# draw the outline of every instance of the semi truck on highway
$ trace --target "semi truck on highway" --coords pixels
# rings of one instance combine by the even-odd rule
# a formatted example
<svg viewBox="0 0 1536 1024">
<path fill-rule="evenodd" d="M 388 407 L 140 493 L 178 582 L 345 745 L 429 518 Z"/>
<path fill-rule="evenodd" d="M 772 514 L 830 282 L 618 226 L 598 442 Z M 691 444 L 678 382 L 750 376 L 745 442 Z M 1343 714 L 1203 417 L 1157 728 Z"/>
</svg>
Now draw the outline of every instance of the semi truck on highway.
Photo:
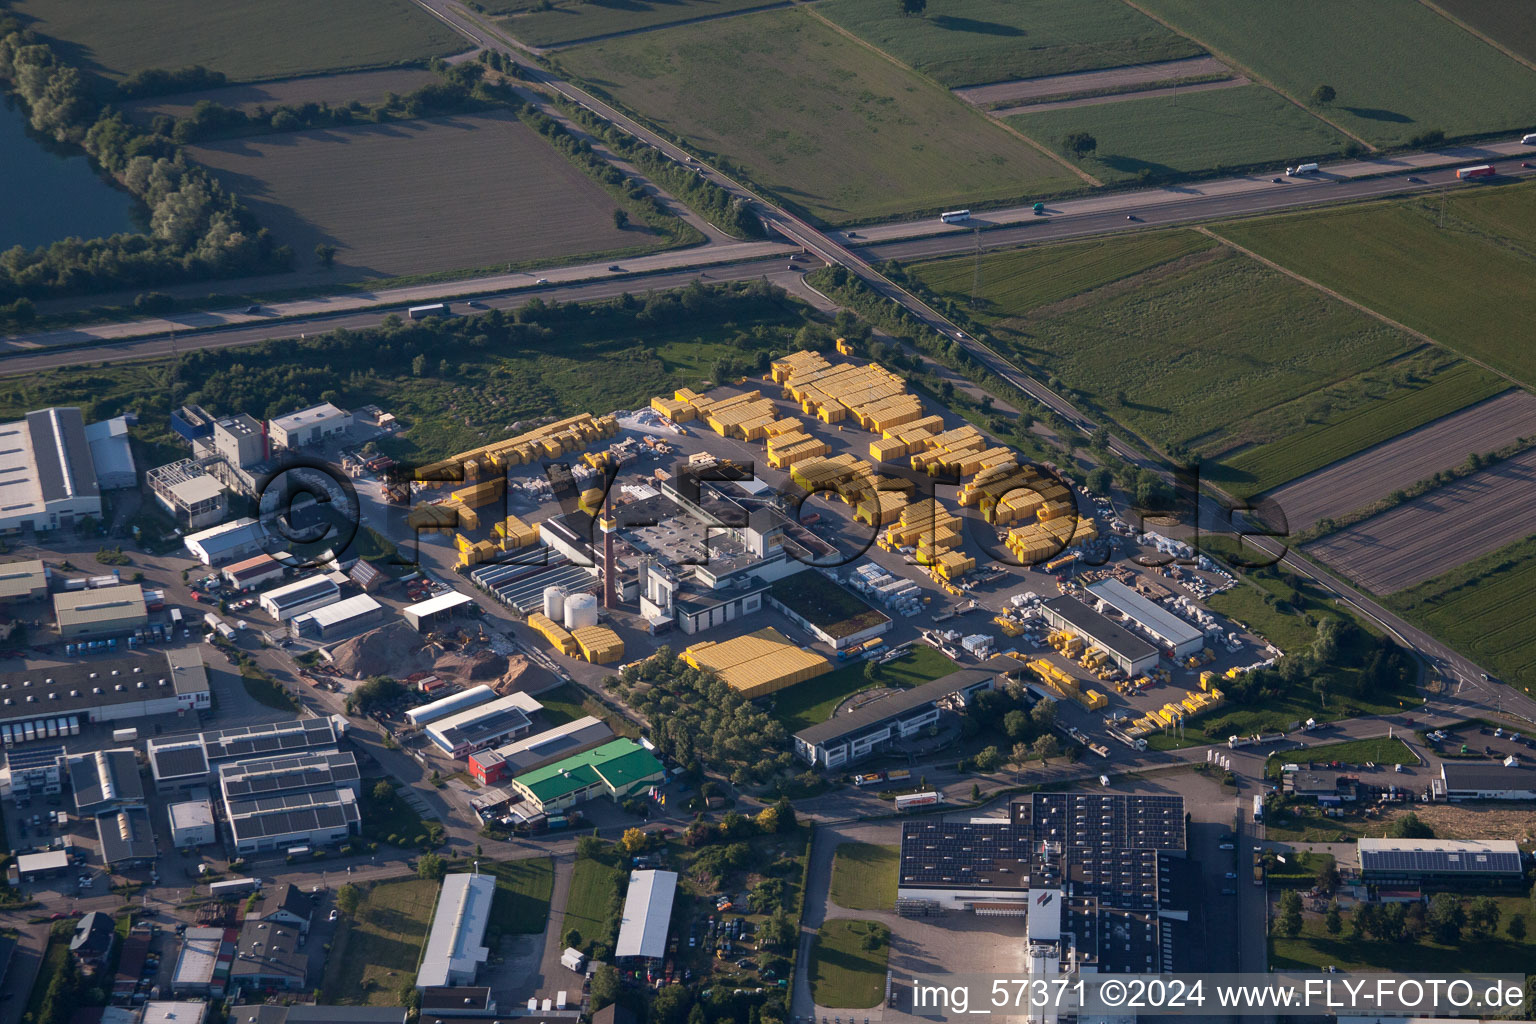
<svg viewBox="0 0 1536 1024">
<path fill-rule="evenodd" d="M 1287 168 L 1286 172 L 1288 176 L 1296 177 L 1320 172 L 1319 164 L 1315 162 L 1308 162 L 1299 164 L 1295 166 Z"/>
<path fill-rule="evenodd" d="M 1536 146 L 1536 133 L 1523 135 L 1521 142 L 1525 145 L 1532 146 Z"/>
<path fill-rule="evenodd" d="M 1483 178 L 1489 178 L 1495 176 L 1495 169 L 1492 165 L 1484 164 L 1458 169 L 1456 173 L 1457 180 L 1473 180 Z"/>
<path fill-rule="evenodd" d="M 448 316 L 451 312 L 450 304 L 445 302 L 412 307 L 408 308 L 408 316 L 410 320 L 419 320 L 434 316 Z"/>
</svg>

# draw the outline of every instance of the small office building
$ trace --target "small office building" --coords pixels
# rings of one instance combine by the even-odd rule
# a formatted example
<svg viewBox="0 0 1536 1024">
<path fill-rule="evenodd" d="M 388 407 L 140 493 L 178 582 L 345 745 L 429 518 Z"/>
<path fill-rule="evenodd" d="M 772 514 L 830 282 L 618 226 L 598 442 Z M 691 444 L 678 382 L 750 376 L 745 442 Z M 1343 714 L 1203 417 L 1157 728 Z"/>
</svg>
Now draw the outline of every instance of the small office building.
<svg viewBox="0 0 1536 1024">
<path fill-rule="evenodd" d="M 214 811 L 210 800 L 200 799 L 168 804 L 171 844 L 178 849 L 187 849 L 214 843 L 216 838 Z"/>
<path fill-rule="evenodd" d="M 346 431 L 353 425 L 353 415 L 328 402 L 269 420 L 270 439 L 273 445 L 281 448 L 296 449 Z"/>
<path fill-rule="evenodd" d="M 62 592 L 54 596 L 55 614 L 60 636 L 65 639 L 118 636 L 148 624 L 148 614 L 142 587 L 138 584 L 124 584 L 117 586 Z"/>
</svg>

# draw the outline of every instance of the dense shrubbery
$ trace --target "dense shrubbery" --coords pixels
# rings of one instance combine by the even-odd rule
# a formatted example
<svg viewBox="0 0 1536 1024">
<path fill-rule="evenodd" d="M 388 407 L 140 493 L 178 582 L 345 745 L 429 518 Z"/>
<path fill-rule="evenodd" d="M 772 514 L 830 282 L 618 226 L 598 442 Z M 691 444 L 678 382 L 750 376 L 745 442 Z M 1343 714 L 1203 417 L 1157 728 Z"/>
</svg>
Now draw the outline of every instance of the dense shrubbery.
<svg viewBox="0 0 1536 1024">
<path fill-rule="evenodd" d="M 291 265 L 292 251 L 275 243 L 266 230 L 258 227 L 247 211 L 204 170 L 190 162 L 170 138 L 138 129 L 117 113 L 101 109 L 81 71 L 62 62 L 54 51 L 12 18 L 0 21 L 0 73 L 28 109 L 32 128 L 62 143 L 79 146 L 148 208 L 149 234 L 121 234 L 94 240 L 66 239 L 29 252 L 18 245 L 0 255 L 0 302 L 24 296 L 39 297 L 280 270 Z"/>
<path fill-rule="evenodd" d="M 216 88 L 225 84 L 227 80 L 225 74 L 199 65 L 194 65 L 176 70 L 156 69 L 146 69 L 120 82 L 117 87 L 118 94 L 125 99 L 132 99 L 204 89 Z"/>
</svg>

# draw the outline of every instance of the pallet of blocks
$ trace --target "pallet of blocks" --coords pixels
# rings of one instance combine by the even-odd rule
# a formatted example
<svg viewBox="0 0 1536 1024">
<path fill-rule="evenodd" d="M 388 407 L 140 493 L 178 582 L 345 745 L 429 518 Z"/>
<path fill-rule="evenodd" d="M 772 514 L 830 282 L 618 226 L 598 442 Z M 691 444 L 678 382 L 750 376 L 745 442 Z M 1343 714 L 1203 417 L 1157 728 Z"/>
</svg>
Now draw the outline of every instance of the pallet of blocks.
<svg viewBox="0 0 1536 1024">
<path fill-rule="evenodd" d="M 927 440 L 924 449 L 911 456 L 910 464 L 913 471 L 934 473 L 956 465 L 963 456 L 980 452 L 986 448 L 986 441 L 976 428 L 966 425 L 935 436 Z"/>
<path fill-rule="evenodd" d="M 834 489 L 839 483 L 862 473 L 867 477 L 872 473 L 869 464 L 851 455 L 846 454 L 825 458 L 817 458 L 796 463 L 791 470 L 791 478 L 796 485 L 809 492 Z"/>
<path fill-rule="evenodd" d="M 793 415 L 772 421 L 764 427 L 764 434 L 770 439 L 783 435 L 798 433 L 804 433 L 804 425 L 801 419 Z"/>
<path fill-rule="evenodd" d="M 652 398 L 650 405 L 651 409 L 674 423 L 683 423 L 693 421 L 696 417 L 696 412 L 690 402 L 656 396 Z"/>
<path fill-rule="evenodd" d="M 802 462 L 818 458 L 827 454 L 831 450 L 826 441 L 803 434 L 790 434 L 770 439 L 769 450 L 769 466 L 775 469 L 789 469 Z"/>
<path fill-rule="evenodd" d="M 935 499 L 925 499 L 909 505 L 902 511 L 899 520 L 885 529 L 887 543 L 896 548 L 910 546 L 917 548 L 919 561 L 930 565 L 937 557 L 960 543 L 960 519 L 946 509 Z"/>
<path fill-rule="evenodd" d="M 878 529 L 898 521 L 910 500 L 909 492 L 902 490 L 886 490 L 881 483 L 874 494 L 865 494 L 855 506 L 855 519 Z M 909 481 L 900 481 L 909 485 Z"/>
<path fill-rule="evenodd" d="M 460 473 L 466 481 L 484 473 L 503 473 L 510 467 L 522 465 L 544 456 L 555 457 L 563 453 L 580 451 L 595 441 L 618 434 L 617 416 L 610 413 L 600 417 L 582 413 L 546 425 L 513 437 L 458 454 L 448 459 L 421 467 L 416 472 L 416 479 L 422 481 L 441 481 L 459 479 Z"/>
<path fill-rule="evenodd" d="M 621 638 L 611 629 L 599 626 L 575 628 L 570 634 L 585 660 L 593 664 L 608 664 L 621 660 L 624 655 L 624 644 Z"/>
<path fill-rule="evenodd" d="M 414 506 L 407 514 L 406 523 L 412 530 L 422 532 L 455 532 L 460 524 L 460 513 L 465 510 L 462 505 L 455 502 L 438 504 L 426 504 Z"/>
<path fill-rule="evenodd" d="M 502 523 L 497 524 L 497 532 L 503 539 L 503 548 L 509 550 L 531 546 L 539 540 L 539 524 L 527 524 L 515 516 L 508 515 Z"/>
<path fill-rule="evenodd" d="M 975 568 L 976 562 L 974 557 L 967 556 L 957 551 L 949 551 L 939 555 L 935 562 L 935 570 L 947 580 L 953 581 L 958 579 Z"/>
<path fill-rule="evenodd" d="M 506 478 L 496 477 L 454 490 L 451 494 L 451 499 L 471 509 L 478 508 L 502 499 L 505 493 Z"/>
<path fill-rule="evenodd" d="M 541 633 L 554 649 L 567 656 L 576 657 L 579 647 L 573 636 L 560 625 L 541 613 L 535 612 L 528 616 L 527 622 L 530 627 Z"/>
</svg>

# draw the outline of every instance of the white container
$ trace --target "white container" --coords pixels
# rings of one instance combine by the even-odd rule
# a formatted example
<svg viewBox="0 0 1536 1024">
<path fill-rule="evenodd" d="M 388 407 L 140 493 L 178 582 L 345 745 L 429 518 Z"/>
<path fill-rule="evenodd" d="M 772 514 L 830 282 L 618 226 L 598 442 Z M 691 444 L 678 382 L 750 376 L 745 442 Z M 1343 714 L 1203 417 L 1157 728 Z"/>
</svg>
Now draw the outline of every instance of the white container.
<svg viewBox="0 0 1536 1024">
<path fill-rule="evenodd" d="M 570 630 L 598 625 L 598 608 L 596 596 L 589 594 L 575 594 L 566 597 L 564 605 L 564 626 Z"/>
<path fill-rule="evenodd" d="M 543 614 L 552 621 L 559 622 L 564 619 L 564 604 L 566 597 L 566 591 L 561 587 L 552 585 L 545 588 L 543 594 Z"/>
</svg>

